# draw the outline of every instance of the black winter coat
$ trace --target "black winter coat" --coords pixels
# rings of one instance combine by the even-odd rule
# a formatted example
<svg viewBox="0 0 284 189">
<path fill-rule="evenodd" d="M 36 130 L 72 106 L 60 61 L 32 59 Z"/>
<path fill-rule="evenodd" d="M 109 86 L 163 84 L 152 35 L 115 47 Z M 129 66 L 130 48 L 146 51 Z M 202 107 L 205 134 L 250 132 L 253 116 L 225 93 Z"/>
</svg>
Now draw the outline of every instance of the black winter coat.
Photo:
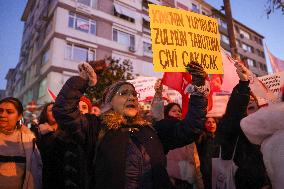
<svg viewBox="0 0 284 189">
<path fill-rule="evenodd" d="M 81 115 L 77 107 L 80 98 L 88 86 L 86 81 L 77 76 L 73 76 L 65 84 L 57 97 L 56 101 L 53 108 L 53 113 L 59 125 L 64 125 L 63 130 L 68 132 L 76 142 L 82 146 L 90 160 L 87 166 L 93 168 L 94 172 L 89 174 L 93 174 L 92 184 L 91 188 L 102 189 L 114 188 L 121 189 L 125 189 L 125 169 L 126 151 L 127 143 L 133 134 L 145 148 L 150 157 L 152 181 L 151 186 L 156 189 L 163 189 L 172 188 L 166 170 L 166 160 L 165 153 L 169 150 L 189 144 L 198 138 L 203 128 L 205 119 L 207 103 L 206 98 L 198 96 L 191 96 L 189 107 L 189 111 L 185 119 L 181 121 L 162 121 L 158 122 L 154 125 L 155 131 L 151 126 L 134 125 L 128 126 L 122 125 L 120 129 L 112 129 L 108 130 L 100 144 L 96 155 L 94 154 L 100 130 L 105 127 L 97 116 Z M 124 127 L 139 128 L 134 132 L 121 132 Z M 95 156 L 95 165 L 91 162 Z"/>
<path fill-rule="evenodd" d="M 249 81 L 240 81 L 238 85 L 234 88 L 228 103 L 227 108 L 225 114 L 219 123 L 216 136 L 218 141 L 221 145 L 222 151 L 222 159 L 228 160 L 232 158 L 234 147 L 236 143 L 238 136 L 239 138 L 236 149 L 234 160 L 235 163 L 238 167 L 235 177 L 236 189 L 259 189 L 263 186 L 269 184 L 269 181 L 265 169 L 261 153 L 259 148 L 260 147 L 250 143 L 244 134 L 240 126 L 241 119 L 245 117 L 250 97 Z"/>
<path fill-rule="evenodd" d="M 200 168 L 202 175 L 204 186 L 205 189 L 210 189 L 212 188 L 211 184 L 212 180 L 212 158 L 216 158 L 219 157 L 220 146 L 217 142 L 216 137 L 214 134 L 208 132 L 204 132 L 200 137 L 200 138 L 196 143 L 197 148 L 200 161 Z"/>
</svg>

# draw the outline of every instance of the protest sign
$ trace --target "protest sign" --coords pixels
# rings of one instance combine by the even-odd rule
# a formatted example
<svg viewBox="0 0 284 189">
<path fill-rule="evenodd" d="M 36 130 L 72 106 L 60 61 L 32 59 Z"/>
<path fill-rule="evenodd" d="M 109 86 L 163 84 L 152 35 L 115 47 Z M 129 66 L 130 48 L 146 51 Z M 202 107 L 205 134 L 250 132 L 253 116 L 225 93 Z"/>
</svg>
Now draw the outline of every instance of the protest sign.
<svg viewBox="0 0 284 189">
<path fill-rule="evenodd" d="M 222 117 L 224 114 L 226 110 L 227 104 L 230 96 L 228 95 L 224 95 L 220 96 L 214 95 L 213 98 L 213 106 L 211 110 L 207 113 L 207 117 Z"/>
<path fill-rule="evenodd" d="M 154 87 L 156 82 L 158 78 L 154 77 L 142 77 L 142 76 L 132 80 L 128 80 L 128 82 L 132 83 L 134 86 L 136 91 L 140 94 L 139 101 L 140 102 L 151 102 L 155 94 L 155 90 Z M 174 102 L 181 103 L 181 98 L 179 94 L 175 91 L 170 89 L 166 86 L 163 86 L 163 98 L 165 102 Z"/>
<path fill-rule="evenodd" d="M 280 98 L 282 93 L 281 92 L 281 88 L 284 84 L 284 72 L 279 72 L 277 73 L 268 75 L 260 77 L 257 78 L 262 82 L 262 83 L 266 85 L 268 89 L 272 92 L 279 98 Z"/>
<path fill-rule="evenodd" d="M 221 53 L 220 50 L 220 37 L 218 29 L 218 24 L 216 19 L 188 11 L 161 6 L 151 4 L 149 7 L 150 24 L 151 32 L 153 56 L 154 71 L 159 72 L 186 72 L 185 66 L 190 62 L 193 61 L 199 62 L 208 74 L 223 74 Z"/>
<path fill-rule="evenodd" d="M 155 93 L 154 86 L 158 78 L 152 77 L 139 77 L 133 80 L 128 80 L 130 83 L 134 85 L 136 91 L 140 94 L 139 101 L 143 101 L 144 100 L 148 98 L 146 97 L 154 96 Z"/>
</svg>

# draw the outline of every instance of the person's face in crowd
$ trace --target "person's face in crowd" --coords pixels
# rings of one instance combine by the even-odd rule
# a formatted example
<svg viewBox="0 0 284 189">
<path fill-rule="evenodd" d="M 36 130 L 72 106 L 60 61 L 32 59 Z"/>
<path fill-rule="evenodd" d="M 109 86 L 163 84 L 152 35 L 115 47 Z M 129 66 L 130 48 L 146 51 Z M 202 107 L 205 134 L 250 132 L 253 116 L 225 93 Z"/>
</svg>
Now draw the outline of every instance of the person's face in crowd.
<svg viewBox="0 0 284 189">
<path fill-rule="evenodd" d="M 257 103 L 253 97 L 251 95 L 250 99 L 247 109 L 247 114 L 249 115 L 257 111 L 258 110 L 258 106 Z"/>
<path fill-rule="evenodd" d="M 168 114 L 169 116 L 179 119 L 181 119 L 182 113 L 180 107 L 176 105 L 174 105 L 170 110 Z"/>
<path fill-rule="evenodd" d="M 13 103 L 8 102 L 4 102 L 0 104 L 0 130 L 2 129 L 7 131 L 11 131 L 15 129 L 17 123 L 22 117 L 22 115 L 18 113 L 17 109 L 16 108 Z"/>
<path fill-rule="evenodd" d="M 205 123 L 205 127 L 208 132 L 215 133 L 217 127 L 216 126 L 216 122 L 214 118 L 208 117 L 210 118 L 207 118 Z"/>
<path fill-rule="evenodd" d="M 81 114 L 85 114 L 89 113 L 88 107 L 87 103 L 83 101 L 79 101 L 79 109 Z"/>
<path fill-rule="evenodd" d="M 221 86 L 222 86 L 222 82 L 220 77 L 215 77 L 211 80 L 210 84 L 212 85 L 210 87 L 212 91 L 219 92 L 220 92 Z"/>
<path fill-rule="evenodd" d="M 93 106 L 92 109 L 92 114 L 97 115 L 95 116 L 100 116 L 101 112 L 100 108 L 96 106 Z"/>
<path fill-rule="evenodd" d="M 132 117 L 136 116 L 139 110 L 138 97 L 139 95 L 131 85 L 122 85 L 114 96 L 111 101 L 111 103 L 113 110 L 117 112 L 126 117 Z"/>
<path fill-rule="evenodd" d="M 52 125 L 56 123 L 56 121 L 54 117 L 52 112 L 53 104 L 50 104 L 47 108 L 47 119 L 49 124 Z"/>
</svg>

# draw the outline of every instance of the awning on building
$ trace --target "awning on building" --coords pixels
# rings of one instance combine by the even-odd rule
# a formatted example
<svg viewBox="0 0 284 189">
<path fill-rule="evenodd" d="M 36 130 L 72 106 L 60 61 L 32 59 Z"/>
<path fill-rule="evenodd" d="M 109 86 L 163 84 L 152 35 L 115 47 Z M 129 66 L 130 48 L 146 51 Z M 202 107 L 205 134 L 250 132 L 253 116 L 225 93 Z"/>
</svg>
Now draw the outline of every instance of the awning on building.
<svg viewBox="0 0 284 189">
<path fill-rule="evenodd" d="M 127 9 L 127 8 L 117 4 L 114 4 L 115 11 L 118 13 L 134 19 L 135 21 L 136 17 L 136 13 L 134 11 Z"/>
</svg>

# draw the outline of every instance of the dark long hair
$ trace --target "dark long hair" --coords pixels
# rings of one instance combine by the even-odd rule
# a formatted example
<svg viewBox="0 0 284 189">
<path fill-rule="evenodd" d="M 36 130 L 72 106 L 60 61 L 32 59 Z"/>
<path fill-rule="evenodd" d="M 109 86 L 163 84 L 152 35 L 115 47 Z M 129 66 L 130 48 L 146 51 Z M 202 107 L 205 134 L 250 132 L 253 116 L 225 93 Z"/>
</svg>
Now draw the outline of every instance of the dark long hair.
<svg viewBox="0 0 284 189">
<path fill-rule="evenodd" d="M 6 98 L 5 98 L 1 100 L 0 99 L 0 104 L 5 103 L 12 103 L 15 107 L 19 115 L 22 115 L 23 113 L 23 106 L 20 100 L 16 98 L 12 97 L 8 97 Z"/>
<path fill-rule="evenodd" d="M 181 106 L 177 103 L 172 102 L 172 103 L 167 104 L 164 108 L 164 118 L 172 118 L 169 114 L 169 113 L 172 108 L 172 107 L 176 105 L 177 106 L 181 109 Z"/>
<path fill-rule="evenodd" d="M 53 105 L 54 105 L 54 102 L 48 102 L 50 103 L 46 103 L 43 108 L 43 109 L 40 114 L 39 119 L 39 124 L 48 123 L 49 123 L 47 115 L 47 110 L 48 106 Z"/>
</svg>

